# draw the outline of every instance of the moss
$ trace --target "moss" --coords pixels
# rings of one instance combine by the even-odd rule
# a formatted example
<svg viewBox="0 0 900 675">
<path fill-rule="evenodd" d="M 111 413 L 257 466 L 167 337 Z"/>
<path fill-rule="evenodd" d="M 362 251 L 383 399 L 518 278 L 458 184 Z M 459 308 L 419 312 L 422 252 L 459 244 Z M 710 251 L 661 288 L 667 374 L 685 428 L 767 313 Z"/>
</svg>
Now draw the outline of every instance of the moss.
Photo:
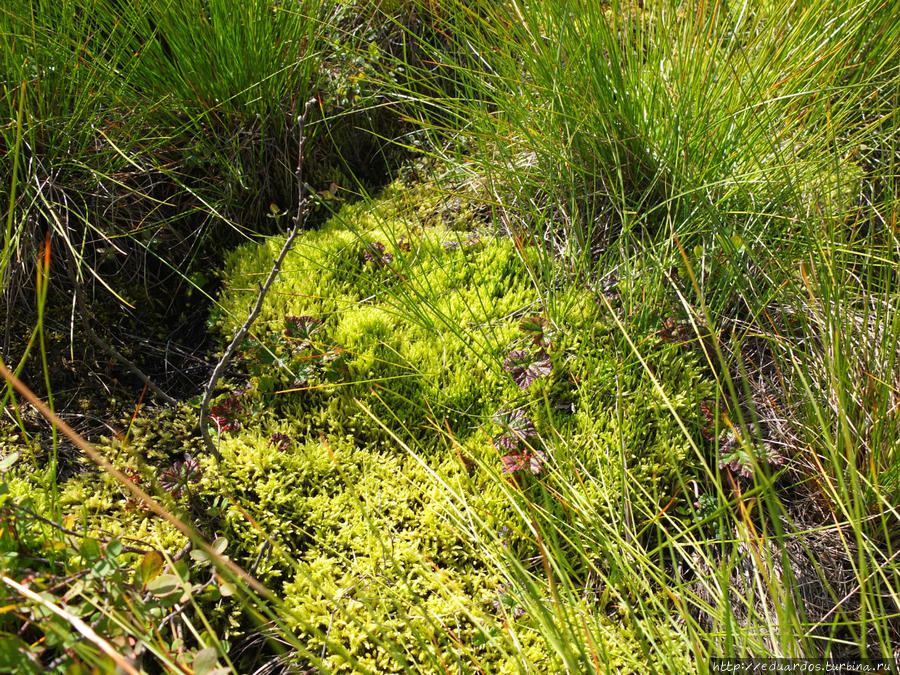
<svg viewBox="0 0 900 675">
<path fill-rule="evenodd" d="M 460 237 L 467 225 L 457 220 L 430 217 L 423 228 L 415 218 L 440 208 L 439 201 L 404 210 L 410 195 L 395 185 L 372 208 L 346 207 L 320 231 L 307 233 L 289 255 L 259 317 L 257 338 L 271 340 L 289 315 L 310 315 L 323 321 L 318 349 L 340 351 L 346 367 L 339 383 L 314 375 L 306 389 L 274 396 L 282 429 L 296 440 L 290 448 L 274 453 L 264 436 L 249 430 L 225 443 L 226 462 L 218 477 L 242 504 L 251 504 L 261 532 L 274 533 L 303 560 L 283 590 L 298 614 L 297 627 L 315 654 L 327 638 L 350 652 L 330 657 L 329 666 L 350 670 L 353 658 L 383 673 L 430 663 L 436 643 L 441 654 L 463 654 L 495 664 L 512 663 L 490 642 L 478 642 L 483 625 L 498 621 L 491 602 L 501 581 L 479 552 L 472 549 L 444 510 L 447 502 L 434 477 L 461 490 L 489 527 L 498 528 L 515 517 L 495 478 L 499 455 L 491 440 L 491 416 L 503 406 L 524 406 L 548 439 L 553 429 L 565 435 L 547 450 L 560 467 L 578 464 L 592 475 L 597 518 L 612 518 L 609 491 L 622 488 L 620 449 L 624 440 L 628 472 L 653 495 L 666 496 L 693 453 L 646 370 L 635 360 L 623 364 L 621 349 L 611 338 L 609 323 L 586 290 L 564 288 L 557 297 L 559 336 L 553 350 L 553 375 L 521 391 L 501 366 L 506 353 L 526 343 L 517 321 L 540 304 L 527 267 L 537 265 L 536 252 L 518 250 L 506 239 Z M 675 412 L 689 419 L 709 389 L 696 359 L 688 353 L 660 348 L 649 359 Z M 221 301 L 228 314 L 239 317 L 252 299 L 253 280 L 263 273 L 282 242 L 275 240 L 238 249 L 227 262 L 228 290 Z M 446 633 L 428 622 L 453 615 L 456 634 L 483 646 L 473 650 L 446 643 Z M 247 549 L 259 543 L 260 532 L 249 532 L 236 517 L 228 536 L 244 537 Z M 523 528 L 509 545 L 526 558 L 536 550 Z M 393 260 L 383 265 L 366 261 L 364 252 L 376 241 Z M 489 468 L 469 476 L 453 448 Z M 398 438 L 431 462 L 431 473 L 405 451 Z M 572 408 L 565 414 L 551 405 L 564 398 Z M 234 321 L 220 321 L 224 336 L 233 331 Z M 468 606 L 462 619 L 452 603 Z"/>
<path fill-rule="evenodd" d="M 595 509 L 592 520 L 611 519 L 624 476 L 621 449 L 630 478 L 661 499 L 668 498 L 693 452 L 668 408 L 689 420 L 711 388 L 691 352 L 658 344 L 645 357 L 668 400 L 667 404 L 645 368 L 617 343 L 609 320 L 587 290 L 574 286 L 559 288 L 545 309 L 528 270 L 538 268 L 537 251 L 479 232 L 471 214 L 463 219 L 420 216 L 442 208 L 443 195 L 393 186 L 375 204 L 346 206 L 319 230 L 304 233 L 286 260 L 254 327 L 254 342 L 236 363 L 235 381 L 245 383 L 228 397 L 240 428 L 220 433 L 221 465 L 199 452 L 202 479 L 180 500 L 159 490 L 159 474 L 187 452 L 198 455 L 195 413 L 187 408 L 135 423 L 127 441 L 109 441 L 104 451 L 160 495 L 172 509 L 231 542 L 228 553 L 244 566 L 252 565 L 266 540 L 276 545 L 273 554 L 260 560 L 255 574 L 283 596 L 292 613 L 289 621 L 312 657 L 324 654 L 326 668 L 339 672 L 429 670 L 520 672 L 523 661 L 550 671 L 561 667 L 533 618 L 507 618 L 497 607 L 502 572 L 475 541 L 481 532 L 509 529 L 506 551 L 526 560 L 537 555 L 537 546 L 509 499 L 511 493 L 539 501 L 547 518 L 570 517 L 545 486 L 545 475 L 526 476 L 516 485 L 499 478 L 502 450 L 492 439 L 504 431 L 492 419 L 500 409 L 522 409 L 539 434 L 532 441 L 546 456 L 548 476 L 569 478 L 577 465 Z M 88 505 L 96 526 L 131 532 L 174 548 L 180 536 L 160 520 L 129 510 L 122 490 L 94 475 L 71 480 L 63 493 L 69 505 Z M 221 311 L 212 321 L 227 339 L 255 297 L 257 281 L 266 274 L 284 239 L 278 237 L 237 249 L 227 261 Z M 548 349 L 552 372 L 522 390 L 502 365 L 509 351 L 536 349 L 518 325 L 523 316 L 545 313 L 555 330 Z M 607 628 L 623 672 L 643 660 L 627 625 Z M 285 335 L 287 317 L 313 316 L 308 336 Z M 661 342 L 646 329 L 642 340 L 649 346 Z M 572 523 L 590 534 L 593 522 Z M 472 516 L 459 516 L 461 503 Z"/>
</svg>

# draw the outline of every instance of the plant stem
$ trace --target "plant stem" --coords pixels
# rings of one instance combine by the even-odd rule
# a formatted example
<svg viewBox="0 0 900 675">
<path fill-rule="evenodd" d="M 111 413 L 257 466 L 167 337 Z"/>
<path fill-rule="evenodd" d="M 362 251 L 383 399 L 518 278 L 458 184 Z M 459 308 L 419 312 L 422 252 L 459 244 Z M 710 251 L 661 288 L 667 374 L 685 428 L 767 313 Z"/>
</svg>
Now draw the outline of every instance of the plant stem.
<svg viewBox="0 0 900 675">
<path fill-rule="evenodd" d="M 279 273 L 283 262 L 287 254 L 291 249 L 305 216 L 305 208 L 304 183 L 302 177 L 303 170 L 304 126 L 316 99 L 311 99 L 306 103 L 303 113 L 297 118 L 298 132 L 298 157 L 296 171 L 298 186 L 298 204 L 292 227 L 279 254 L 276 258 L 265 282 L 260 286 L 256 301 L 244 323 L 239 328 L 214 369 L 206 388 L 200 409 L 200 433 L 207 448 L 217 461 L 221 461 L 221 454 L 211 438 L 208 427 L 209 410 L 213 392 L 217 383 L 237 348 L 242 342 L 260 312 L 269 289 Z"/>
</svg>

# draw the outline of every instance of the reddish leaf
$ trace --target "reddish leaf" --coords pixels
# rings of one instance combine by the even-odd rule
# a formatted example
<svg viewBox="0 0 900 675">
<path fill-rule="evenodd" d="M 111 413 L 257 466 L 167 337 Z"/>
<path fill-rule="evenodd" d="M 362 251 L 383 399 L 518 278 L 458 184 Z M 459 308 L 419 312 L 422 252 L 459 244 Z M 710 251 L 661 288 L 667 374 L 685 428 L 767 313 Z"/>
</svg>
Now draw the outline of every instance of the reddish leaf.
<svg viewBox="0 0 900 675">
<path fill-rule="evenodd" d="M 534 345 L 542 347 L 549 347 L 555 332 L 546 318 L 539 316 L 529 316 L 522 319 L 519 324 L 520 330 L 531 338 Z"/>
<path fill-rule="evenodd" d="M 285 336 L 292 338 L 297 338 L 303 340 L 308 340 L 321 328 L 321 321 L 311 316 L 304 315 L 302 316 L 289 316 L 285 317 L 285 328 L 284 332 Z"/>
<path fill-rule="evenodd" d="M 709 400 L 705 400 L 700 402 L 700 410 L 707 423 L 701 430 L 701 434 L 708 440 L 713 440 L 715 437 L 714 425 L 717 411 L 720 415 L 724 415 L 725 411 L 724 407 L 716 407 L 715 401 Z"/>
<path fill-rule="evenodd" d="M 364 257 L 366 261 L 375 263 L 376 266 L 383 267 L 393 262 L 394 256 L 390 253 L 386 253 L 384 244 L 376 241 L 376 242 L 369 243 L 364 252 Z"/>
<path fill-rule="evenodd" d="M 685 344 L 691 341 L 694 337 L 690 324 L 686 322 L 678 322 L 674 319 L 668 316 L 663 323 L 663 328 L 657 334 L 661 339 L 667 342 L 673 342 L 677 344 Z"/>
<path fill-rule="evenodd" d="M 508 475 L 520 471 L 525 468 L 528 463 L 528 456 L 524 453 L 511 453 L 501 457 L 502 467 L 502 475 Z"/>
<path fill-rule="evenodd" d="M 530 449 L 520 453 L 511 453 L 501 457 L 502 469 L 502 474 L 507 475 L 526 470 L 535 475 L 541 471 L 546 460 L 546 456 L 542 452 Z"/>
<path fill-rule="evenodd" d="M 537 378 L 549 375 L 552 371 L 552 366 L 549 357 L 545 352 L 541 351 L 536 354 L 531 354 L 523 350 L 515 350 L 508 355 L 504 362 L 504 369 L 512 375 L 513 379 L 520 388 L 528 388 Z"/>
<path fill-rule="evenodd" d="M 282 450 L 287 450 L 290 446 L 292 442 L 291 437 L 286 434 L 280 432 L 276 432 L 271 435 L 269 443 L 270 446 L 274 446 Z"/>
<path fill-rule="evenodd" d="M 176 498 L 180 498 L 184 492 L 188 491 L 191 484 L 198 483 L 202 478 L 202 472 L 199 463 L 187 453 L 183 462 L 176 461 L 171 468 L 165 471 L 160 478 L 160 486 Z"/>
<path fill-rule="evenodd" d="M 238 417 L 242 412 L 242 407 L 239 400 L 235 397 L 229 397 L 222 400 L 219 404 L 215 405 L 210 408 L 209 416 L 216 424 L 220 431 L 231 431 L 241 429 L 241 423 Z"/>
<path fill-rule="evenodd" d="M 497 412 L 494 417 L 494 422 L 503 429 L 502 433 L 493 439 L 497 445 L 508 450 L 515 450 L 521 442 L 537 436 L 533 421 L 520 409 L 512 411 L 502 410 Z"/>
<path fill-rule="evenodd" d="M 751 478 L 756 465 L 766 463 L 772 466 L 781 466 L 785 463 L 785 459 L 774 447 L 767 443 L 756 443 L 748 450 L 737 438 L 733 432 L 728 432 L 720 443 L 719 450 L 719 469 L 727 469 L 745 478 Z"/>
</svg>

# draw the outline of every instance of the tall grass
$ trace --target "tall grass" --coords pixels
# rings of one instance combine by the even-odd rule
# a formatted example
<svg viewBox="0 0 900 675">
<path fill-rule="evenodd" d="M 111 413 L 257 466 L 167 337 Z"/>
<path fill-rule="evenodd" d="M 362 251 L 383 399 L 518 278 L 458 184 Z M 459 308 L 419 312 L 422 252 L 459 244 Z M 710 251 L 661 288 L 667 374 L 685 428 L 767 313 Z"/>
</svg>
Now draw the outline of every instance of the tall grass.
<svg viewBox="0 0 900 675">
<path fill-rule="evenodd" d="M 536 544 L 537 558 L 520 560 L 462 487 L 445 482 L 397 419 L 380 419 L 393 441 L 420 459 L 441 491 L 443 515 L 472 551 L 499 570 L 512 601 L 503 612 L 525 611 L 530 622 L 497 619 L 489 638 L 520 672 L 540 672 L 546 665 L 520 647 L 535 635 L 567 672 L 604 671 L 625 628 L 645 660 L 622 666 L 681 672 L 722 656 L 892 656 L 900 637 L 897 501 L 900 497 L 897 256 L 900 25 L 889 0 L 719 3 L 476 2 L 386 3 L 410 22 L 424 16 L 431 32 L 409 29 L 418 57 L 392 63 L 393 79 L 373 80 L 403 104 L 446 173 L 449 190 L 467 190 L 490 205 L 500 229 L 522 246 L 540 244 L 540 265 L 529 269 L 549 322 L 565 324 L 568 284 L 619 288 L 620 309 L 598 292 L 623 371 L 608 374 L 622 402 L 625 366 L 637 366 L 655 383 L 658 396 L 694 455 L 664 499 L 632 476 L 628 461 L 642 448 L 601 439 L 566 440 L 565 433 L 547 434 L 547 451 L 566 460 L 547 467 L 539 490 L 521 491 L 492 465 L 479 466 L 505 498 L 516 529 Z M 332 6 L 253 2 L 117 3 L 112 0 L 19 1 L 0 11 L 2 139 L 10 159 L 0 178 L 8 194 L 0 281 L 8 307 L 40 306 L 35 335 L 42 347 L 44 303 L 25 298 L 47 230 L 61 254 L 39 277 L 69 267 L 78 293 L 87 277 L 128 304 L 136 300 L 109 278 L 126 267 L 124 252 L 147 251 L 184 281 L 209 240 L 209 222 L 233 225 L 242 207 L 247 227 L 274 202 L 275 212 L 293 196 L 290 131 L 297 108 L 318 87 L 325 48 L 322 19 Z M 717 386 L 707 430 L 684 418 L 660 384 L 647 335 L 674 333 L 667 351 L 696 351 Z M 288 626 L 296 618 L 275 600 L 247 594 L 246 608 L 271 622 L 267 635 L 325 671 L 328 655 L 347 656 L 346 647 L 309 625 L 322 649 L 299 643 Z M 423 281 L 378 291 L 418 325 L 446 330 L 440 302 Z M 349 618 L 401 666 L 414 646 L 397 644 L 377 627 Z M 622 466 L 622 484 L 612 485 L 577 459 L 588 454 Z M 396 601 L 398 617 L 419 615 L 406 590 L 384 584 L 378 591 Z M 459 336 L 479 360 L 493 359 L 489 336 Z M 138 626 L 162 666 L 175 669 L 176 657 Z M 456 636 L 440 617 L 428 617 L 429 627 L 451 644 Z M 477 669 L 478 646 L 459 647 L 472 661 L 451 664 L 460 672 Z M 227 652 L 208 625 L 196 640 Z M 425 650 L 435 672 L 449 669 L 441 654 Z M 400 569 L 369 519 L 387 565 Z M 301 569 L 288 553 L 275 551 L 284 569 Z M 126 624 L 133 616 L 113 611 L 105 617 Z M 163 249 L 189 239 L 173 259 Z"/>
<path fill-rule="evenodd" d="M 444 39 L 430 54 L 431 69 L 415 72 L 399 94 L 418 103 L 416 122 L 431 131 L 435 155 L 455 168 L 452 180 L 469 184 L 493 205 L 510 235 L 545 242 L 547 253 L 541 284 L 555 276 L 635 280 L 627 311 L 663 328 L 667 317 L 686 323 L 720 386 L 716 430 L 728 430 L 754 467 L 751 483 L 727 469 L 721 457 L 704 453 L 693 429 L 681 428 L 696 448 L 701 478 L 685 475 L 681 489 L 713 500 L 698 523 L 663 508 L 638 485 L 628 485 L 613 512 L 642 515 L 654 525 L 634 532 L 628 518 L 613 524 L 592 519 L 583 484 L 564 470 L 551 475 L 552 488 L 574 512 L 571 522 L 540 511 L 513 490 L 508 495 L 539 542 L 545 565 L 534 572 L 507 556 L 501 562 L 533 616 L 544 616 L 545 637 L 572 671 L 593 667 L 587 645 L 604 644 L 596 619 L 603 612 L 586 592 L 595 578 L 637 627 L 652 615 L 667 616 L 698 664 L 714 656 L 850 654 L 891 657 L 898 632 L 895 500 L 897 378 L 896 270 L 898 38 L 891 2 L 639 4 L 560 2 L 495 4 L 443 3 Z M 501 550 L 498 541 L 466 508 L 465 497 L 447 488 L 459 524 L 487 550 Z M 790 458 L 786 468 L 773 471 L 757 460 L 763 447 Z M 622 358 L 645 356 L 620 321 Z M 656 635 L 639 635 L 648 652 L 659 649 Z M 552 284 L 543 286 L 552 313 Z"/>
<path fill-rule="evenodd" d="M 145 278 L 170 275 L 169 266 L 190 277 L 190 264 L 211 228 L 227 231 L 239 206 L 255 219 L 274 201 L 287 204 L 295 192 L 291 144 L 297 103 L 318 88 L 321 48 L 320 5 L 306 2 L 274 7 L 264 2 L 242 3 L 239 13 L 222 3 L 131 3 L 67 0 L 63 2 L 23 1 L 5 5 L 0 14 L 2 105 L 7 119 L 22 122 L 2 127 L 4 145 L 11 150 L 2 181 L 12 200 L 7 215 L 7 251 L 36 251 L 45 231 L 52 231 L 59 256 L 81 275 L 103 283 L 105 277 L 133 268 L 141 256 L 152 261 L 143 268 Z M 27 286 L 28 272 L 19 265 L 7 266 L 8 275 L 19 269 L 27 279 L 3 280 L 7 292 Z M 126 306 L 137 301 L 106 284 Z M 123 260 L 127 251 L 134 254 L 132 261 Z M 268 198 L 263 208 L 255 203 Z"/>
<path fill-rule="evenodd" d="M 114 328 L 131 319 L 148 343 L 159 338 L 160 318 L 176 324 L 180 319 L 167 314 L 186 285 L 204 293 L 212 286 L 203 279 L 229 242 L 267 228 L 260 214 L 273 201 L 287 205 L 298 188 L 294 180 L 296 106 L 319 88 L 323 34 L 321 20 L 330 6 L 312 2 L 270 3 L 124 3 L 113 0 L 15 0 L 0 7 L 0 139 L 6 160 L 0 168 L 0 199 L 4 226 L 0 271 L 0 293 L 4 308 L 2 363 L 27 377 L 53 406 L 60 360 L 95 329 L 117 346 L 126 340 Z M 38 492 L 23 505 L 8 499 L 7 475 L 2 478 L 2 573 L 36 584 L 88 580 L 54 608 L 54 599 L 44 598 L 42 645 L 25 645 L 29 623 L 4 617 L 0 670 L 35 672 L 66 667 L 65 651 L 102 668 L 102 636 L 96 643 L 73 621 L 67 628 L 65 617 L 79 614 L 106 636 L 129 634 L 141 645 L 133 659 L 145 648 L 170 673 L 185 656 L 145 603 L 150 596 L 133 593 L 131 569 L 123 569 L 116 559 L 123 546 L 116 538 L 80 538 L 65 527 L 58 501 L 59 444 L 56 424 L 41 447 L 21 416 L 26 406 L 7 382 L 1 407 L 15 414 L 19 435 L 5 440 L 3 473 L 28 462 Z M 214 654 L 206 669 L 227 653 L 201 611 L 195 637 Z M 277 626 L 280 621 L 267 600 L 248 597 L 249 613 Z M 42 647 L 59 648 L 62 657 L 41 663 Z M 187 581 L 186 568 L 168 560 L 167 570 Z M 84 563 L 80 570 L 70 566 L 74 556 Z M 87 642 L 73 642 L 80 632 Z"/>
</svg>

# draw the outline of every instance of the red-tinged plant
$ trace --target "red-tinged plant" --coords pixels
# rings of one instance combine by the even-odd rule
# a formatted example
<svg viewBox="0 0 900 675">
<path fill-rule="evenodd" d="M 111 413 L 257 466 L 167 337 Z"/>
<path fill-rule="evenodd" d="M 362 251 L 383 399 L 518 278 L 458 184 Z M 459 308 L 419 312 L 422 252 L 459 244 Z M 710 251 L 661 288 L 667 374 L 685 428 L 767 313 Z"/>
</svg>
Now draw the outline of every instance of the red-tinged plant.
<svg viewBox="0 0 900 675">
<path fill-rule="evenodd" d="M 521 388 L 528 388 L 537 378 L 547 376 L 552 372 L 552 366 L 548 355 L 543 351 L 534 354 L 521 350 L 515 350 L 509 353 L 503 364 L 505 370 L 510 373 L 517 385 Z"/>
<path fill-rule="evenodd" d="M 519 328 L 522 333 L 531 338 L 533 344 L 540 347 L 549 348 L 555 335 L 555 331 L 547 319 L 540 316 L 529 316 L 523 318 L 519 324 Z"/>
<path fill-rule="evenodd" d="M 720 416 L 725 414 L 725 409 L 721 406 L 717 407 L 714 401 L 709 400 L 705 400 L 700 402 L 700 411 L 706 421 L 706 423 L 701 430 L 701 434 L 708 440 L 713 440 L 715 436 L 714 428 L 716 415 L 717 411 Z"/>
<path fill-rule="evenodd" d="M 689 343 L 695 336 L 690 324 L 686 322 L 678 322 L 673 318 L 669 317 L 664 320 L 662 329 L 656 333 L 663 341 L 672 342 L 681 345 Z"/>
<path fill-rule="evenodd" d="M 545 453 L 527 446 L 520 450 L 519 448 L 537 435 L 533 422 L 520 408 L 513 411 L 501 410 L 495 414 L 493 421 L 504 431 L 493 439 L 497 446 L 512 451 L 501 457 L 502 474 L 507 475 L 527 471 L 533 474 L 538 474 L 546 460 Z"/>
<path fill-rule="evenodd" d="M 321 321 L 311 316 L 304 315 L 302 316 L 289 316 L 285 317 L 285 324 L 284 335 L 289 338 L 301 341 L 301 348 L 307 346 L 311 338 L 318 332 L 321 327 Z"/>
<path fill-rule="evenodd" d="M 124 507 L 126 511 L 133 512 L 149 512 L 149 506 L 141 500 L 134 497 L 127 497 Z M 131 469 L 124 469 L 123 472 L 126 477 L 133 483 L 140 486 L 143 482 L 141 476 Z"/>
<path fill-rule="evenodd" d="M 533 421 L 520 409 L 512 411 L 502 410 L 496 413 L 493 421 L 502 428 L 503 432 L 494 438 L 495 444 L 507 450 L 515 450 L 521 443 L 537 436 Z"/>
<path fill-rule="evenodd" d="M 393 254 L 385 252 L 385 247 L 383 243 L 377 241 L 368 244 L 364 252 L 364 257 L 366 261 L 374 263 L 378 267 L 385 267 L 395 260 Z"/>
<path fill-rule="evenodd" d="M 501 615 L 508 615 L 515 619 L 519 619 L 526 616 L 526 611 L 518 604 L 518 600 L 511 594 L 509 587 L 504 584 L 500 586 L 498 596 L 493 602 L 494 609 Z"/>
<path fill-rule="evenodd" d="M 702 436 L 708 440 L 716 442 L 719 460 L 718 464 L 720 469 L 727 469 L 740 476 L 746 478 L 752 477 L 754 466 L 764 463 L 773 466 L 782 466 L 785 462 L 785 458 L 770 444 L 763 442 L 752 441 L 749 447 L 742 442 L 728 420 L 726 411 L 723 406 L 717 407 L 714 401 L 705 400 L 700 403 L 700 410 L 707 424 L 701 429 Z M 717 436 L 715 432 L 715 422 L 717 415 L 727 423 L 725 428 Z"/>
<path fill-rule="evenodd" d="M 546 461 L 546 456 L 543 452 L 529 448 L 521 452 L 510 453 L 501 457 L 503 475 L 508 475 L 526 471 L 536 475 L 541 472 L 542 468 Z"/>
<path fill-rule="evenodd" d="M 217 426 L 220 431 L 234 431 L 241 429 L 241 422 L 239 418 L 243 410 L 240 402 L 236 396 L 225 397 L 219 404 L 211 406 L 209 416 Z"/>
<path fill-rule="evenodd" d="M 727 431 L 720 442 L 719 447 L 719 469 L 727 469 L 744 478 L 751 478 L 755 467 L 763 463 L 773 466 L 782 466 L 785 462 L 785 458 L 770 444 L 762 442 L 753 442 L 748 446 L 740 442 L 733 431 Z"/>
<path fill-rule="evenodd" d="M 187 453 L 183 462 L 176 461 L 171 468 L 167 469 L 162 475 L 160 479 L 160 486 L 175 497 L 176 499 L 180 498 L 184 494 L 190 494 L 190 486 L 199 482 L 202 478 L 202 473 L 199 463 Z"/>
<path fill-rule="evenodd" d="M 281 432 L 275 432 L 270 436 L 269 446 L 274 446 L 279 449 L 283 450 L 287 450 L 293 442 L 291 437 Z"/>
</svg>

